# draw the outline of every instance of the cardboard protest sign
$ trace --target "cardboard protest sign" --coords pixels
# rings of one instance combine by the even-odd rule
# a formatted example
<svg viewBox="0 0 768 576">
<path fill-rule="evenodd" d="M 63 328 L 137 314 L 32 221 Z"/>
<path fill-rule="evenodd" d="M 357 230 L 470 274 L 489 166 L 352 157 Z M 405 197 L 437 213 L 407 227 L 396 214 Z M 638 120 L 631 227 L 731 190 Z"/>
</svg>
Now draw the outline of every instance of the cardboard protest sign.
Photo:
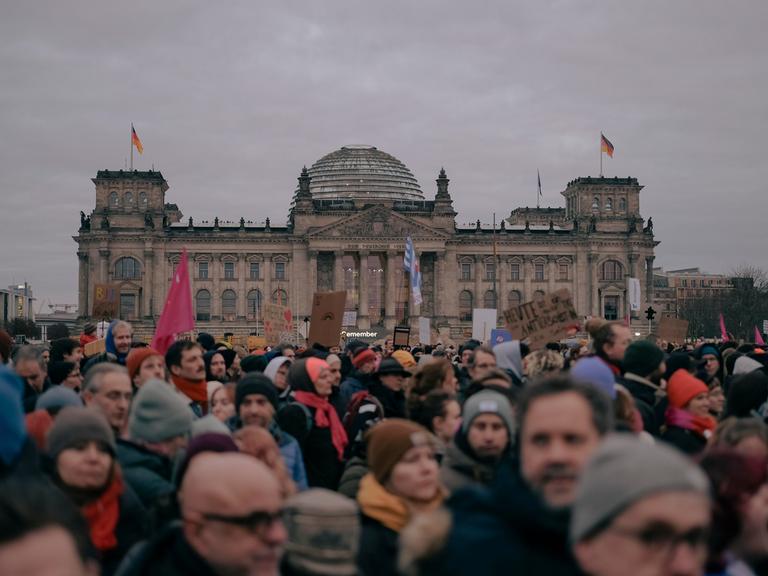
<svg viewBox="0 0 768 576">
<path fill-rule="evenodd" d="M 90 357 L 104 353 L 106 350 L 106 339 L 100 339 L 86 344 L 83 348 L 83 353 L 85 357 Z"/>
<path fill-rule="evenodd" d="M 659 322 L 657 328 L 657 333 L 659 338 L 668 342 L 679 343 L 684 342 L 688 333 L 689 321 L 685 320 L 668 317 L 662 317 Z"/>
<path fill-rule="evenodd" d="M 276 345 L 292 335 L 293 329 L 292 314 L 290 309 L 278 304 L 270 303 L 264 303 L 264 313 L 263 317 L 265 337 L 268 345 Z"/>
<path fill-rule="evenodd" d="M 543 347 L 546 343 L 559 340 L 567 335 L 570 328 L 579 324 L 580 319 L 575 310 L 570 292 L 566 289 L 562 289 L 546 295 L 539 299 L 505 310 L 504 315 L 505 322 L 509 331 L 515 339 L 528 340 L 531 348 Z"/>
<path fill-rule="evenodd" d="M 399 348 L 406 347 L 409 345 L 410 327 L 404 326 L 397 326 L 394 328 L 393 341 L 393 348 Z"/>
<path fill-rule="evenodd" d="M 120 284 L 94 284 L 94 299 L 92 312 L 92 316 L 96 318 L 117 318 L 119 313 Z"/>
<path fill-rule="evenodd" d="M 314 293 L 308 341 L 310 346 L 316 343 L 328 347 L 339 345 L 346 298 L 346 291 L 339 291 L 335 292 Z"/>
<path fill-rule="evenodd" d="M 257 336 L 247 336 L 247 347 L 249 351 L 252 351 L 259 348 L 264 348 L 267 344 L 266 338 Z"/>
<path fill-rule="evenodd" d="M 497 309 L 478 308 L 473 310 L 472 323 L 472 338 L 482 342 L 489 342 L 491 335 L 491 331 L 497 327 Z"/>
</svg>

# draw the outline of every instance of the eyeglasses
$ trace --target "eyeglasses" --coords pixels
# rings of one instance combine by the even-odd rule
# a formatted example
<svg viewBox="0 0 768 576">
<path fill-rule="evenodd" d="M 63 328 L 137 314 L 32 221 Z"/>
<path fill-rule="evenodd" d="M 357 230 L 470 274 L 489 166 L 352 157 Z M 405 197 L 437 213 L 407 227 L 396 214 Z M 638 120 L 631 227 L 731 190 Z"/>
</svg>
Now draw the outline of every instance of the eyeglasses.
<svg viewBox="0 0 768 576">
<path fill-rule="evenodd" d="M 684 544 L 694 550 L 706 549 L 710 532 L 705 528 L 699 527 L 680 533 L 670 526 L 666 525 L 651 525 L 643 528 L 627 528 L 619 526 L 614 526 L 608 529 L 619 534 L 636 540 L 650 552 L 655 555 L 663 555 L 668 558 L 679 545 Z"/>
<path fill-rule="evenodd" d="M 276 523 L 284 521 L 285 511 L 281 509 L 275 512 L 256 511 L 244 516 L 232 516 L 204 513 L 202 515 L 206 520 L 220 522 L 240 527 L 251 533 L 261 537 L 265 535 L 269 529 L 273 527 Z"/>
</svg>

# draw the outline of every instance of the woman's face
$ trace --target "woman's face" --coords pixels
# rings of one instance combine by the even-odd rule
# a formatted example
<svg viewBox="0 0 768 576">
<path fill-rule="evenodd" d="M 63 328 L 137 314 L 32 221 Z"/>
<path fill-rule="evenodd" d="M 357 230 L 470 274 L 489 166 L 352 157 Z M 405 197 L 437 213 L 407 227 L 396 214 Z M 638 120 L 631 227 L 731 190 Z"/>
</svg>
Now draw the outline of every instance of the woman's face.
<svg viewBox="0 0 768 576">
<path fill-rule="evenodd" d="M 446 368 L 442 384 L 442 390 L 449 393 L 453 394 L 457 393 L 458 389 L 458 381 L 455 376 L 453 368 L 450 366 Z"/>
<path fill-rule="evenodd" d="M 87 441 L 73 446 L 62 451 L 57 458 L 57 473 L 65 485 L 73 488 L 89 490 L 97 490 L 102 488 L 107 484 L 113 464 L 112 456 L 106 447 L 99 442 Z"/>
<path fill-rule="evenodd" d="M 709 416 L 709 402 L 708 393 L 703 392 L 696 396 L 687 404 L 686 409 L 693 414 L 699 416 Z"/>
<path fill-rule="evenodd" d="M 704 368 L 710 377 L 717 375 L 720 365 L 717 356 L 710 354 L 706 354 L 702 356 L 702 360 L 705 364 Z"/>
<path fill-rule="evenodd" d="M 386 484 L 387 490 L 396 495 L 406 500 L 419 503 L 429 502 L 434 499 L 439 489 L 438 474 L 439 467 L 435 458 L 434 451 L 431 446 L 425 445 L 409 449 L 394 467 Z"/>
<path fill-rule="evenodd" d="M 78 390 L 82 384 L 83 379 L 81 375 L 79 366 L 76 365 L 66 378 L 62 383 L 66 387 L 74 390 Z"/>
<path fill-rule="evenodd" d="M 278 369 L 275 375 L 274 382 L 274 386 L 280 390 L 285 390 L 287 383 L 287 375 L 289 371 L 290 366 L 290 362 L 284 362 Z"/>
<path fill-rule="evenodd" d="M 708 395 L 709 405 L 709 411 L 714 414 L 719 416 L 722 412 L 724 408 L 725 401 L 725 397 L 722 389 L 720 386 L 716 386 L 711 389 Z"/>
<path fill-rule="evenodd" d="M 333 384 L 333 376 L 329 367 L 323 367 L 318 376 L 317 380 L 314 384 L 317 395 L 323 397 L 331 396 Z"/>
<path fill-rule="evenodd" d="M 216 390 L 213 394 L 211 400 L 211 411 L 216 418 L 223 422 L 227 422 L 235 413 L 235 407 L 233 403 L 230 399 L 226 389 L 222 387 Z"/>
<path fill-rule="evenodd" d="M 441 417 L 437 417 L 433 419 L 433 426 L 435 435 L 447 444 L 452 440 L 461 424 L 461 409 L 459 403 L 454 400 L 446 402 L 445 411 L 445 416 Z"/>
</svg>

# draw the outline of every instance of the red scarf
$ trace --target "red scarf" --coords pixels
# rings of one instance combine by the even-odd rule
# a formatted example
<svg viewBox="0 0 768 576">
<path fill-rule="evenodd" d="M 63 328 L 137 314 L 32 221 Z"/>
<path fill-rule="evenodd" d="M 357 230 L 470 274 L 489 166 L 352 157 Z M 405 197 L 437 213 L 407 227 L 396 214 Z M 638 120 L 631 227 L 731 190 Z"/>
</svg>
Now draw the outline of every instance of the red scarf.
<svg viewBox="0 0 768 576">
<path fill-rule="evenodd" d="M 91 540 L 96 549 L 102 552 L 109 550 L 117 546 L 117 540 L 115 534 L 115 529 L 117 525 L 120 513 L 119 498 L 125 489 L 119 469 L 115 468 L 112 481 L 98 499 L 83 506 L 80 511 L 88 522 Z"/>
<path fill-rule="evenodd" d="M 699 416 L 694 414 L 689 411 L 669 406 L 665 413 L 665 421 L 668 426 L 674 426 L 692 431 L 708 439 L 716 426 L 716 422 L 712 417 Z"/>
<path fill-rule="evenodd" d="M 327 399 L 305 391 L 296 391 L 294 395 L 295 400 L 305 405 L 316 409 L 315 424 L 320 428 L 331 427 L 332 442 L 337 451 L 339 460 L 343 461 L 344 450 L 348 443 L 348 438 L 345 430 L 334 408 Z"/>
<path fill-rule="evenodd" d="M 207 386 L 205 381 L 192 381 L 178 376 L 172 375 L 172 380 L 175 387 L 195 403 L 199 404 L 204 415 L 208 413 L 208 403 Z"/>
</svg>

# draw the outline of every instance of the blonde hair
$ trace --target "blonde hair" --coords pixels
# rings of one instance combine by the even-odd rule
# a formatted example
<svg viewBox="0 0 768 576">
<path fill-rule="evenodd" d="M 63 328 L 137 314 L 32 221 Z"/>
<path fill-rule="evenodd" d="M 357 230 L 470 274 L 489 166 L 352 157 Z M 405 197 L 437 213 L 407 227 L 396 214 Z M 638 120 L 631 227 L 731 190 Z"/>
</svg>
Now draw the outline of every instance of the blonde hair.
<svg viewBox="0 0 768 576">
<path fill-rule="evenodd" d="M 560 372 L 564 366 L 564 358 L 560 353 L 547 349 L 541 349 L 530 353 L 524 359 L 525 371 L 528 378 L 534 378 L 541 375 L 545 375 L 551 373 Z"/>
</svg>

